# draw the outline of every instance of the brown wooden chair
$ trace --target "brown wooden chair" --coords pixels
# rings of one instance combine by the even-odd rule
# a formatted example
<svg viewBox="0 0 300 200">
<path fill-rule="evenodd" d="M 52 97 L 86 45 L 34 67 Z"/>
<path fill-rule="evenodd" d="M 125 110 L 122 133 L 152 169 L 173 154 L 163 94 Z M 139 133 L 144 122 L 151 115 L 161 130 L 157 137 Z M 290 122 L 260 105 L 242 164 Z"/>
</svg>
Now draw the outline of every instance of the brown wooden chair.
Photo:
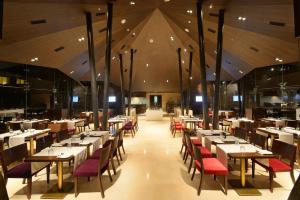
<svg viewBox="0 0 300 200">
<path fill-rule="evenodd" d="M 234 136 L 242 139 L 247 140 L 248 135 L 246 130 L 238 127 L 236 128 L 235 128 L 234 132 Z"/>
<path fill-rule="evenodd" d="M 118 150 L 121 161 L 122 159 L 123 161 L 121 153 L 121 148 L 122 148 L 124 155 L 125 153 L 124 144 L 123 135 L 124 137 L 123 132 L 122 130 L 118 131 L 117 133 L 119 137 L 118 146 Z"/>
<path fill-rule="evenodd" d="M 33 123 L 32 126 L 33 129 L 39 130 L 43 130 L 48 128 L 48 123 L 46 122 L 36 122 L 38 123 Z"/>
<path fill-rule="evenodd" d="M 68 132 L 68 130 L 63 130 L 59 131 L 56 135 L 56 140 L 57 142 L 61 142 L 62 141 L 70 138 L 71 136 Z"/>
<path fill-rule="evenodd" d="M 27 156 L 28 152 L 27 149 L 27 145 L 28 144 L 24 143 L 23 144 L 7 149 L 1 152 L 1 163 L 4 175 L 4 179 L 6 184 L 8 178 L 18 178 L 27 179 L 27 198 L 30 199 L 31 197 L 32 180 L 32 176 L 36 175 L 37 173 L 46 168 L 47 170 L 47 183 L 49 183 L 50 175 L 50 163 L 40 167 L 41 168 L 35 171 L 32 171 L 31 163 L 29 162 L 24 162 L 24 160 Z M 21 163 L 17 165 L 14 164 L 17 163 Z M 13 165 L 12 167 L 10 166 Z"/>
<path fill-rule="evenodd" d="M 1 122 L 0 125 L 0 134 L 3 133 L 7 133 L 8 132 L 8 128 L 6 124 Z"/>
<path fill-rule="evenodd" d="M 104 198 L 105 197 L 102 180 L 101 176 L 106 170 L 108 173 L 111 181 L 113 180 L 112 179 L 109 168 L 109 160 L 110 156 L 111 148 L 110 144 L 98 150 L 99 152 L 99 157 L 96 158 L 98 159 L 89 159 L 83 162 L 74 172 L 74 179 L 75 197 L 79 196 L 78 195 L 78 178 L 81 177 L 98 177 L 102 198 Z"/>
<path fill-rule="evenodd" d="M 9 129 L 11 129 L 15 131 L 16 130 L 20 130 L 21 128 L 21 123 L 9 123 L 8 125 Z"/>
<path fill-rule="evenodd" d="M 48 136 L 39 137 L 41 138 L 36 139 L 36 152 L 39 152 L 44 149 L 48 147 L 52 147 L 51 146 L 53 143 L 53 137 L 50 135 L 46 135 Z"/>
<path fill-rule="evenodd" d="M 265 160 L 257 159 L 253 159 L 252 162 L 252 176 L 254 179 L 255 173 L 255 164 L 258 164 L 264 168 L 269 172 L 270 191 L 273 192 L 273 179 L 275 175 L 275 173 L 284 172 L 290 172 L 291 180 L 292 178 L 293 183 L 295 183 L 294 170 L 294 164 L 296 157 L 296 153 L 297 147 L 294 145 L 283 142 L 278 140 L 274 140 L 273 142 L 272 149 L 273 154 L 277 155 L 280 157 L 278 158 L 269 158 L 266 163 Z"/>
<path fill-rule="evenodd" d="M 291 127 L 296 129 L 298 125 L 298 124 L 296 120 L 286 120 L 286 125 L 287 127 Z"/>
<path fill-rule="evenodd" d="M 267 148 L 267 144 L 268 138 L 265 136 L 259 134 L 253 133 L 250 136 L 250 143 L 263 149 L 266 149 Z"/>
<path fill-rule="evenodd" d="M 9 199 L 6 188 L 5 182 L 3 177 L 1 173 L 0 174 L 0 194 L 1 200 L 9 200 Z"/>
</svg>

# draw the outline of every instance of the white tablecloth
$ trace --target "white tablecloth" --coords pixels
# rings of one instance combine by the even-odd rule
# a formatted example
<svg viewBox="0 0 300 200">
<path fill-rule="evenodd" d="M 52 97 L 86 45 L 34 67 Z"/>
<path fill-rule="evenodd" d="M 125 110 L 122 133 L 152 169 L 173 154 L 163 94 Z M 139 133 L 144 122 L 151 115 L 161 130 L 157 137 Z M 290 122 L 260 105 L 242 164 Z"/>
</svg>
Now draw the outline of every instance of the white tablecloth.
<svg viewBox="0 0 300 200">
<path fill-rule="evenodd" d="M 236 118 L 229 118 L 231 119 L 227 119 L 224 121 L 228 121 L 232 123 L 231 126 L 233 128 L 241 127 L 240 126 L 240 122 L 249 122 L 253 123 L 255 121 L 251 120 L 250 120 L 246 118 L 234 119 Z"/>
<path fill-rule="evenodd" d="M 89 135 L 95 137 L 101 137 L 101 144 L 103 144 L 107 141 L 109 140 L 110 136 L 110 135 L 109 131 L 93 131 L 89 132 Z"/>
<path fill-rule="evenodd" d="M 62 144 L 77 143 L 83 145 L 93 144 L 92 145 L 92 149 L 91 154 L 95 152 L 98 148 L 99 150 L 100 144 L 101 146 L 101 141 L 102 141 L 100 137 L 86 137 L 82 140 L 79 139 L 81 138 L 71 138 L 61 141 L 60 144 Z"/>
<path fill-rule="evenodd" d="M 13 147 L 21 144 L 24 143 L 26 138 L 29 137 L 42 136 L 44 132 L 46 136 L 50 130 L 51 129 L 37 130 L 31 129 L 26 132 L 9 137 L 9 147 Z"/>
<path fill-rule="evenodd" d="M 275 125 L 277 128 L 281 126 L 282 127 L 286 126 L 285 125 L 285 120 L 283 119 L 269 118 L 263 118 L 263 120 L 268 121 L 275 122 Z"/>
<path fill-rule="evenodd" d="M 74 156 L 74 170 L 84 161 L 86 160 L 87 156 L 87 151 L 86 147 L 51 147 L 51 151 L 50 148 L 47 148 L 40 152 L 36 154 L 33 155 L 36 156 L 54 156 L 63 158 L 65 157 L 66 158 L 72 156 Z M 46 163 L 32 162 L 32 170 L 36 170 L 41 168 L 41 165 L 43 165 Z"/>
<path fill-rule="evenodd" d="M 250 144 L 220 144 L 222 145 L 217 145 L 216 150 L 217 154 L 217 158 L 221 161 L 224 166 L 228 167 L 228 154 L 231 153 L 242 153 L 240 152 L 247 153 L 253 153 L 258 152 L 262 154 L 272 154 L 272 152 L 265 150 L 263 150 Z"/>
<path fill-rule="evenodd" d="M 67 124 L 68 129 L 75 129 L 75 124 L 79 123 L 80 122 L 84 123 L 84 120 L 82 119 L 74 119 L 70 120 L 66 119 L 67 120 L 52 121 L 54 123 L 62 123 L 66 122 Z"/>
<path fill-rule="evenodd" d="M 229 142 L 230 140 L 230 142 L 238 140 L 240 144 L 241 143 L 246 143 L 248 142 L 244 140 L 233 136 L 228 136 L 225 138 L 222 136 L 206 136 L 204 139 L 204 143 L 205 147 L 209 149 L 211 152 L 212 148 L 211 147 L 213 142 L 217 143 L 218 144 L 222 144 L 226 142 L 226 141 Z"/>
<path fill-rule="evenodd" d="M 293 144 L 294 142 L 294 135 L 291 133 L 280 130 L 278 130 L 274 128 L 258 128 L 256 132 L 259 134 L 266 136 L 268 135 L 268 134 L 262 131 L 259 130 L 263 130 L 269 132 L 273 134 L 278 135 L 280 141 L 287 142 L 285 143 Z"/>
</svg>

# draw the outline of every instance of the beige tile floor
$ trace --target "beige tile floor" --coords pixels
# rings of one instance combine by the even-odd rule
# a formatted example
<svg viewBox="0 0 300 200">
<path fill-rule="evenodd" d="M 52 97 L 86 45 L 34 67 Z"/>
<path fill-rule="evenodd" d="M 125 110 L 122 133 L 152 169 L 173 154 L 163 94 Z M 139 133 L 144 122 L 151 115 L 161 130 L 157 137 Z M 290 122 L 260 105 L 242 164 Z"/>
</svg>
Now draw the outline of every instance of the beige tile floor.
<svg viewBox="0 0 300 200">
<path fill-rule="evenodd" d="M 229 186 L 228 196 L 224 195 L 219 186 L 210 176 L 206 176 L 204 180 L 203 188 L 200 198 L 197 194 L 196 189 L 199 183 L 199 175 L 196 175 L 194 181 L 189 180 L 191 176 L 187 173 L 187 166 L 183 164 L 182 158 L 179 152 L 181 145 L 181 137 L 172 138 L 169 129 L 169 121 L 166 117 L 164 121 L 152 122 L 140 119 L 140 129 L 135 138 L 125 137 L 125 147 L 126 153 L 124 160 L 118 168 L 117 176 L 114 176 L 114 182 L 111 184 L 106 174 L 104 175 L 105 195 L 107 200 L 178 200 L 189 199 L 187 200 L 206 199 L 226 199 L 230 200 L 243 199 L 263 199 L 282 200 L 287 198 L 293 185 L 288 173 L 278 173 L 275 182 L 274 194 L 268 190 L 268 175 L 263 169 L 258 169 L 256 179 L 252 182 L 250 175 L 246 178 L 257 187 L 262 194 L 262 197 L 241 197 Z M 89 182 L 85 179 L 80 179 L 79 184 L 79 189 L 80 193 L 77 199 L 82 200 L 92 200 L 101 199 L 97 182 L 94 178 Z M 40 199 L 41 196 L 47 189 L 56 183 L 56 176 L 52 170 L 50 186 L 46 185 L 44 172 L 34 178 L 32 199 Z M 7 186 L 10 198 L 13 200 L 25 199 L 26 185 L 22 185 L 22 180 L 17 180 L 10 179 Z M 70 193 L 65 198 L 66 200 L 75 199 L 74 194 Z M 65 181 L 73 181 L 67 173 L 65 177 Z M 238 170 L 231 173 L 238 175 Z M 296 171 L 296 177 L 300 174 Z M 228 178 L 234 178 L 233 174 Z"/>
</svg>

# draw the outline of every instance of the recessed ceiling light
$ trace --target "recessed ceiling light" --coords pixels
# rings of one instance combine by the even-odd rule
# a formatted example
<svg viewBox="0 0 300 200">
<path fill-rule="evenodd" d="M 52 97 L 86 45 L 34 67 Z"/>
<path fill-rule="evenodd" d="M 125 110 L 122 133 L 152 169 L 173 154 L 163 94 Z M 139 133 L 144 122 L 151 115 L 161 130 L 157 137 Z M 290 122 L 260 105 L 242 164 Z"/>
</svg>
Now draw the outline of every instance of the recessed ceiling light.
<svg viewBox="0 0 300 200">
<path fill-rule="evenodd" d="M 216 73 L 214 71 L 213 75 L 216 76 Z"/>
<path fill-rule="evenodd" d="M 186 61 L 182 60 L 182 64 L 186 63 L 184 62 Z"/>
<path fill-rule="evenodd" d="M 274 71 L 274 68 L 269 69 L 272 71 Z"/>
<path fill-rule="evenodd" d="M 121 24 L 125 24 L 127 20 L 126 19 L 122 19 L 121 22 Z"/>
<path fill-rule="evenodd" d="M 79 42 L 82 42 L 86 39 L 83 37 L 79 38 L 78 39 Z"/>
<path fill-rule="evenodd" d="M 169 83 L 169 80 L 166 80 L 166 83 Z"/>
<path fill-rule="evenodd" d="M 170 37 L 171 41 L 174 41 L 174 37 L 172 36 Z"/>
<path fill-rule="evenodd" d="M 126 54 L 129 52 L 126 50 L 123 52 Z"/>
<path fill-rule="evenodd" d="M 134 1 L 130 1 L 129 5 L 130 4 L 131 5 L 135 5 L 135 2 Z"/>
<path fill-rule="evenodd" d="M 187 50 L 188 49 L 184 48 L 184 52 L 187 52 Z"/>
<path fill-rule="evenodd" d="M 191 76 L 190 79 L 191 80 L 194 78 Z"/>
<path fill-rule="evenodd" d="M 142 81 L 145 83 L 146 83 L 146 80 Z"/>
<path fill-rule="evenodd" d="M 192 14 L 193 12 L 194 11 L 190 9 L 188 10 L 187 11 L 188 14 Z"/>
<path fill-rule="evenodd" d="M 75 71 L 71 71 L 70 74 L 73 74 L 74 72 Z"/>
<path fill-rule="evenodd" d="M 149 43 L 154 43 L 154 41 L 151 37 L 151 39 L 149 39 Z"/>
<path fill-rule="evenodd" d="M 101 73 L 98 73 L 98 77 L 102 76 L 101 75 Z"/>
<path fill-rule="evenodd" d="M 213 7 L 212 3 L 211 5 L 210 3 L 209 8 L 212 9 Z"/>
<path fill-rule="evenodd" d="M 278 58 L 274 59 L 279 62 L 283 62 L 283 59 Z"/>
<path fill-rule="evenodd" d="M 39 60 L 38 57 L 34 57 L 36 58 L 32 58 L 31 61 L 32 62 L 37 62 Z"/>
<path fill-rule="evenodd" d="M 129 32 L 130 32 L 130 28 L 127 28 L 126 31 Z"/>
<path fill-rule="evenodd" d="M 188 20 L 188 24 L 191 24 L 193 22 L 190 20 Z"/>
<path fill-rule="evenodd" d="M 101 8 L 98 8 L 98 11 L 101 11 Z"/>
<path fill-rule="evenodd" d="M 246 19 L 246 17 L 239 16 L 238 19 L 240 21 L 245 21 Z"/>
<path fill-rule="evenodd" d="M 170 0 L 164 0 L 164 2 L 170 2 Z"/>
<path fill-rule="evenodd" d="M 136 33 L 134 31 L 132 34 L 132 37 L 135 37 Z"/>
<path fill-rule="evenodd" d="M 217 54 L 217 50 L 215 50 L 214 53 Z"/>
<path fill-rule="evenodd" d="M 147 69 L 149 66 L 148 62 L 146 65 Z"/>
<path fill-rule="evenodd" d="M 240 70 L 239 69 L 239 73 L 243 74 L 244 72 Z"/>
<path fill-rule="evenodd" d="M 114 56 L 113 55 L 112 60 L 115 60 L 117 58 Z"/>
<path fill-rule="evenodd" d="M 185 31 L 189 33 L 190 32 L 188 28 L 185 28 Z"/>
</svg>

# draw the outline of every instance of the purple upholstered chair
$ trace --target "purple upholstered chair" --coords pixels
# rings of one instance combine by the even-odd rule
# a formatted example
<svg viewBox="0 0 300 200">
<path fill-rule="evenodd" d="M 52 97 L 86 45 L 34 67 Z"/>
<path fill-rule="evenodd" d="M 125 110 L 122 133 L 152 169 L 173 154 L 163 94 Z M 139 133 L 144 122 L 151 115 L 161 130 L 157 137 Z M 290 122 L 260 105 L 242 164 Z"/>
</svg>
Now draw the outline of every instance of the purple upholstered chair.
<svg viewBox="0 0 300 200">
<path fill-rule="evenodd" d="M 103 198 L 105 197 L 102 182 L 101 176 L 106 170 L 108 173 L 111 181 L 113 180 L 112 179 L 109 168 L 109 161 L 111 146 L 110 144 L 105 147 L 100 149 L 99 150 L 99 158 L 97 159 L 89 159 L 83 162 L 74 172 L 74 179 L 75 197 L 79 196 L 78 195 L 78 178 L 81 177 L 98 177 L 101 193 L 101 194 Z"/>
<path fill-rule="evenodd" d="M 38 170 L 32 171 L 31 164 L 30 162 L 24 162 L 24 160 L 27 156 L 28 151 L 27 150 L 27 145 L 28 144 L 24 143 L 23 144 L 7 149 L 1 152 L 1 162 L 4 174 L 5 185 L 6 184 L 8 178 L 20 178 L 27 179 L 27 198 L 29 199 L 31 198 L 32 178 L 35 175 L 42 170 L 46 168 L 47 170 L 47 183 L 49 183 L 50 173 L 50 163 L 45 165 L 41 166 Z M 11 168 L 10 167 L 11 163 L 12 164 L 17 162 L 21 162 L 21 164 L 19 164 Z"/>
<path fill-rule="evenodd" d="M 131 132 L 133 138 L 135 135 L 135 126 L 133 122 L 131 121 L 128 122 L 124 125 L 122 129 L 124 130 L 124 134 L 128 132 Z"/>
</svg>

